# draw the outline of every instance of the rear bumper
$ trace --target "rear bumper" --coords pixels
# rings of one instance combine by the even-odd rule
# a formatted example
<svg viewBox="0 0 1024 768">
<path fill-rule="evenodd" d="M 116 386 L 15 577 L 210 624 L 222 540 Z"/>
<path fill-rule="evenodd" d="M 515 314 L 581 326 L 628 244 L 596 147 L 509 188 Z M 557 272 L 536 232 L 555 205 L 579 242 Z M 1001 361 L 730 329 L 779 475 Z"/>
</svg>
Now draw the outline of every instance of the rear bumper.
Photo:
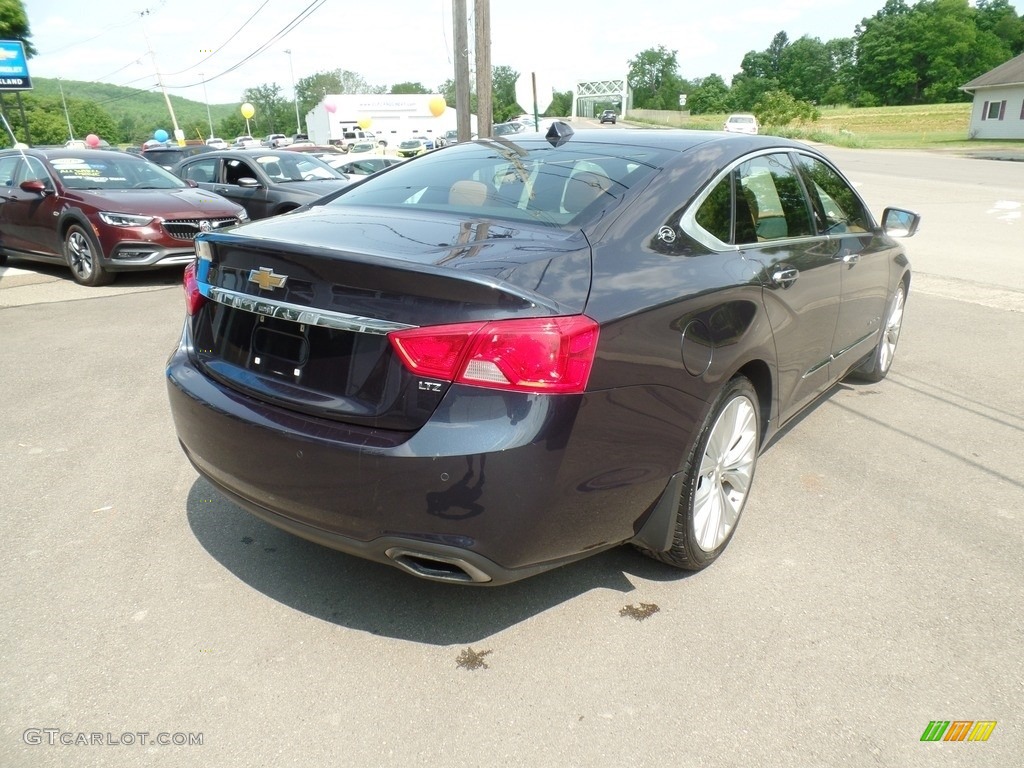
<svg viewBox="0 0 1024 768">
<path fill-rule="evenodd" d="M 680 463 L 682 437 L 654 415 L 649 424 L 626 390 L 582 396 L 538 396 L 453 386 L 429 421 L 414 434 L 363 428 L 294 413 L 253 399 L 215 383 L 194 366 L 184 345 L 171 356 L 166 373 L 171 409 L 180 443 L 195 468 L 231 499 L 268 522 L 301 537 L 358 556 L 402 567 L 417 575 L 447 581 L 499 584 L 522 578 L 632 539 Z M 663 427 L 651 432 L 655 420 Z"/>
</svg>

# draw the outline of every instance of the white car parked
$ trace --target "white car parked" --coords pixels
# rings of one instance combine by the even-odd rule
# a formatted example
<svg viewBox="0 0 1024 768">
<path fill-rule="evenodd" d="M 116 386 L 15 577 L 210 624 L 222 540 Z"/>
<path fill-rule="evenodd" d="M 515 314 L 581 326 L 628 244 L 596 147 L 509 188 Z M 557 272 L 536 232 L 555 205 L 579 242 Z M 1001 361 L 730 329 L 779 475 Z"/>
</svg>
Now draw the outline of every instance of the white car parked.
<svg viewBox="0 0 1024 768">
<path fill-rule="evenodd" d="M 737 113 L 729 115 L 724 125 L 723 130 L 731 133 L 741 133 L 753 135 L 757 135 L 759 131 L 758 123 L 754 115 L 746 113 Z"/>
</svg>

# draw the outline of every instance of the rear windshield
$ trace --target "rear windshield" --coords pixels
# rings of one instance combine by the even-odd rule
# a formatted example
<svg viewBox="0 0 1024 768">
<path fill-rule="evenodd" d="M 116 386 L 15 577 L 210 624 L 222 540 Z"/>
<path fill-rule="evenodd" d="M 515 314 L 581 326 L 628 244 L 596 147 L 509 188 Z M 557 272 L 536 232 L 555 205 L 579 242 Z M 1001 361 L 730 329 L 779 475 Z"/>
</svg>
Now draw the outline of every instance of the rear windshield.
<svg viewBox="0 0 1024 768">
<path fill-rule="evenodd" d="M 569 141 L 556 148 L 541 137 L 534 140 L 483 140 L 458 144 L 422 156 L 353 187 L 325 204 L 331 206 L 378 206 L 421 209 L 534 222 L 557 226 L 580 226 L 623 198 L 630 188 L 643 181 L 664 165 L 669 153 L 661 149 L 628 145 L 614 145 Z"/>
</svg>

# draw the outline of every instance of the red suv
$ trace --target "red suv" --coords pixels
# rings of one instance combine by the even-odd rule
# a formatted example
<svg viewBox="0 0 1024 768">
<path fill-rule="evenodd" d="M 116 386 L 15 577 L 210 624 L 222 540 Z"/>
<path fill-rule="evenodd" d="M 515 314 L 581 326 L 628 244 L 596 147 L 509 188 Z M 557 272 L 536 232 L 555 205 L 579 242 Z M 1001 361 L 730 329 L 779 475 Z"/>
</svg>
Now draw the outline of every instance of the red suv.
<svg viewBox="0 0 1024 768">
<path fill-rule="evenodd" d="M 179 179 L 156 164 L 136 156 L 108 150 L 40 149 L 0 151 L 0 188 L 5 188 L 0 209 L 0 265 L 8 256 L 68 265 L 76 282 L 93 287 L 113 281 L 116 272 L 187 264 L 194 256 L 193 240 L 197 234 L 237 225 L 248 218 L 244 209 L 220 196 Z"/>
</svg>

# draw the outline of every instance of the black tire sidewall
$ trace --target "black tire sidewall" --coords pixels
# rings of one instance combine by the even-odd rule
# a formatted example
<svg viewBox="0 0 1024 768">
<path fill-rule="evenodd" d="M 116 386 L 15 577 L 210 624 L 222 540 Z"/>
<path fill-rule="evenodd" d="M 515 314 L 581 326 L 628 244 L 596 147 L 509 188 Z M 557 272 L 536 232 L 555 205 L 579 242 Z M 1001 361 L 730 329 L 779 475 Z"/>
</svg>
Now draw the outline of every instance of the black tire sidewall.
<svg viewBox="0 0 1024 768">
<path fill-rule="evenodd" d="M 850 373 L 852 379 L 868 383 L 878 383 L 886 377 L 891 369 L 899 343 L 899 338 L 902 334 L 902 321 L 899 335 L 887 368 L 882 371 L 881 364 L 883 341 L 887 332 L 889 320 L 896 305 L 900 292 L 903 292 L 903 304 L 905 313 L 907 294 L 906 284 L 901 280 L 886 307 L 880 334 L 875 348 L 865 362 Z"/>
<path fill-rule="evenodd" d="M 681 566 L 693 570 L 699 570 L 713 563 L 728 546 L 738 526 L 752 487 L 757 463 L 756 453 L 746 498 L 734 524 L 727 536 L 714 550 L 707 552 L 697 544 L 694 526 L 694 501 L 700 477 L 700 463 L 708 444 L 712 428 L 729 403 L 739 396 L 747 399 L 753 408 L 757 434 L 756 440 L 759 449 L 762 432 L 760 404 L 757 394 L 749 380 L 741 376 L 733 379 L 722 389 L 702 426 L 697 440 L 686 465 L 688 474 L 680 497 L 675 536 L 671 553 Z"/>
<path fill-rule="evenodd" d="M 64 236 L 64 246 L 66 263 L 75 281 L 82 285 L 91 286 L 101 285 L 109 279 L 101 266 L 102 258 L 102 252 L 98 242 L 92 233 L 88 228 L 76 222 L 69 227 Z M 88 242 L 92 253 L 92 268 L 88 277 L 84 278 L 77 273 L 73 266 L 69 241 L 76 230 L 82 234 Z"/>
</svg>

